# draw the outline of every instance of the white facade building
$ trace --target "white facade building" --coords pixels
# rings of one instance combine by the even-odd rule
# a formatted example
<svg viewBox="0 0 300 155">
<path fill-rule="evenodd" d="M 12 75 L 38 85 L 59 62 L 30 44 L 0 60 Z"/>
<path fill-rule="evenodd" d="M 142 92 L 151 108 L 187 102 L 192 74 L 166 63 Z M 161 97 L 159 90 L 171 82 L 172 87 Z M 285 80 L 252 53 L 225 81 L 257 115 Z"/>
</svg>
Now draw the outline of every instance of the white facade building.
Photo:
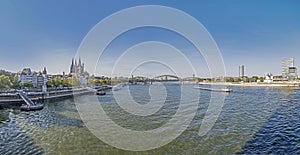
<svg viewBox="0 0 300 155">
<path fill-rule="evenodd" d="M 18 78 L 19 80 L 21 85 L 22 85 L 27 82 L 31 82 L 32 83 L 34 87 L 38 87 L 42 86 L 46 84 L 48 80 L 48 78 L 46 74 L 42 74 L 45 73 L 47 73 L 45 67 L 43 73 L 41 72 L 32 72 L 30 68 L 25 68 L 18 74 Z"/>
<path fill-rule="evenodd" d="M 264 84 L 265 83 L 272 83 L 273 81 L 273 75 L 269 73 L 265 74 Z"/>
</svg>

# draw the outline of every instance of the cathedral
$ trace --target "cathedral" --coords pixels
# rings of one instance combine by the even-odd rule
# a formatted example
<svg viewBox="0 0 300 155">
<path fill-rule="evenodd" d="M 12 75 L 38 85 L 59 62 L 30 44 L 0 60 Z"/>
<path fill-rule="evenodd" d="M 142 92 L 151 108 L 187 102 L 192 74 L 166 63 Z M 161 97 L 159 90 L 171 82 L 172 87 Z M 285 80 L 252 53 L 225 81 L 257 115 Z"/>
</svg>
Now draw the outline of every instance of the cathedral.
<svg viewBox="0 0 300 155">
<path fill-rule="evenodd" d="M 75 62 L 73 57 L 71 64 L 70 69 L 70 74 L 75 75 L 78 77 L 87 77 L 89 75 L 84 69 L 84 63 L 82 63 L 80 58 L 79 57 L 78 64 L 77 63 L 76 59 Z"/>
</svg>

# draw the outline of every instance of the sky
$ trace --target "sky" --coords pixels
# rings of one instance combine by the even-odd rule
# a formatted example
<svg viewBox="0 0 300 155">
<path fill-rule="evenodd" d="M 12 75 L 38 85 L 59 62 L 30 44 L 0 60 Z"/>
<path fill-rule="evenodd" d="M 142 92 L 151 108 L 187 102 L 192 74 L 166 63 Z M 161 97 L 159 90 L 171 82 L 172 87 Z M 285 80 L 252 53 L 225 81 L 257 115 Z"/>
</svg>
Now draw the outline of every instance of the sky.
<svg viewBox="0 0 300 155">
<path fill-rule="evenodd" d="M 227 76 L 238 76 L 238 66 L 242 64 L 245 66 L 245 74 L 249 76 L 256 75 L 261 76 L 266 73 L 281 74 L 281 60 L 286 57 L 294 57 L 296 67 L 300 68 L 300 2 L 296 0 L 267 0 L 263 1 L 257 0 L 240 1 L 236 0 L 220 1 L 215 0 L 209 1 L 155 1 L 133 0 L 92 1 L 73 0 L 51 1 L 27 0 L 0 0 L 0 69 L 17 72 L 28 66 L 33 70 L 40 71 L 46 66 L 49 73 L 54 74 L 68 73 L 72 59 L 76 54 L 83 39 L 94 26 L 105 18 L 121 10 L 136 6 L 147 5 L 160 5 L 174 8 L 183 11 L 198 20 L 205 27 L 220 49 L 224 62 Z M 98 75 L 110 75 L 115 62 L 125 50 L 144 41 L 156 41 L 169 43 L 179 49 L 190 61 L 198 76 L 209 76 L 207 65 L 205 61 L 192 44 L 180 35 L 165 29 L 146 27 L 132 30 L 122 34 L 112 42 L 104 52 L 97 66 L 87 66 L 87 72 Z M 167 67 L 149 63 L 137 69 L 133 69 L 135 74 L 144 74 L 148 76 L 155 74 L 163 74 L 169 71 Z M 185 76 L 191 76 L 192 72 L 187 71 Z M 144 52 L 150 55 L 153 51 Z M 169 69 L 170 75 L 173 69 Z M 90 61 L 82 59 L 83 62 Z"/>
</svg>

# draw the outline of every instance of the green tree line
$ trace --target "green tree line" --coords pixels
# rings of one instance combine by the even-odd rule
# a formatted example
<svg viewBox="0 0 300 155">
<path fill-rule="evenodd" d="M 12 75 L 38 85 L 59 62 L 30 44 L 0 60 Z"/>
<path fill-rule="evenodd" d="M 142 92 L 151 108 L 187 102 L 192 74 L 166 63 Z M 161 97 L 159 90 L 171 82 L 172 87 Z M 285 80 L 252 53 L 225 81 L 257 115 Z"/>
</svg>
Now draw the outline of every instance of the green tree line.
<svg viewBox="0 0 300 155">
<path fill-rule="evenodd" d="M 237 78 L 236 79 L 232 77 L 230 77 L 226 78 L 226 82 L 242 82 L 240 81 L 248 82 L 252 82 L 250 81 L 255 82 L 262 82 L 264 81 L 264 77 L 252 76 L 252 78 L 249 78 L 248 76 L 245 76 Z"/>
<path fill-rule="evenodd" d="M 78 86 L 80 85 L 80 81 L 76 78 L 72 77 L 68 79 L 69 78 L 60 78 L 56 77 L 51 79 L 47 82 L 47 87 L 67 87 Z"/>
<path fill-rule="evenodd" d="M 4 70 L 0 70 L 0 90 L 4 90 L 12 88 L 16 89 L 19 88 L 20 84 L 20 83 L 16 74 L 14 73 L 9 72 Z"/>
<path fill-rule="evenodd" d="M 112 80 L 108 78 L 104 79 L 98 79 L 91 77 L 89 77 L 87 83 L 88 81 L 88 85 L 98 85 L 107 84 L 111 84 Z"/>
</svg>

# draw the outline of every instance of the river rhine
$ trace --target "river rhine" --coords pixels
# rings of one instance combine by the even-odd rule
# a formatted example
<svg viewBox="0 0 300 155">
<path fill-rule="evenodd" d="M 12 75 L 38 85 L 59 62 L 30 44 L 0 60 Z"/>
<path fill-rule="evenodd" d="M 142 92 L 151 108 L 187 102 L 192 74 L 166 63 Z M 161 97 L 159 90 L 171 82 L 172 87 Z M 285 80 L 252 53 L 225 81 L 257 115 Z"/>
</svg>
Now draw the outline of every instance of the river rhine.
<svg viewBox="0 0 300 155">
<path fill-rule="evenodd" d="M 197 108 L 197 112 L 193 120 L 185 131 L 177 138 L 165 146 L 152 150 L 141 152 L 124 151 L 113 147 L 106 144 L 94 136 L 85 126 L 78 113 L 73 99 L 65 99 L 45 101 L 45 107 L 42 111 L 28 112 L 21 112 L 18 107 L 0 108 L 0 155 L 9 154 L 234 154 L 238 153 L 251 154 L 281 154 L 285 153 L 290 154 L 300 154 L 300 93 L 299 89 L 280 88 L 254 88 L 232 87 L 233 92 L 226 94 L 225 103 L 218 119 L 213 127 L 207 135 L 200 137 L 198 133 L 201 123 L 209 104 L 211 92 L 203 90 L 199 90 L 193 89 L 193 85 L 186 84 L 182 86 L 187 88 L 190 92 L 200 95 L 200 100 L 195 100 L 192 96 L 184 102 L 197 102 L 199 107 L 189 107 L 192 108 Z M 116 103 L 111 92 L 107 92 L 106 96 L 98 96 L 103 108 L 113 121 L 122 126 L 138 130 L 148 130 L 160 127 L 163 124 L 168 122 L 176 112 L 180 96 L 180 88 L 178 84 L 166 84 L 167 95 L 167 99 L 163 107 L 158 112 L 143 119 L 125 113 Z M 147 103 L 150 99 L 148 86 L 142 85 L 133 85 L 129 87 L 134 100 L 140 103 Z M 79 97 L 84 100 L 89 98 L 90 94 Z"/>
</svg>

